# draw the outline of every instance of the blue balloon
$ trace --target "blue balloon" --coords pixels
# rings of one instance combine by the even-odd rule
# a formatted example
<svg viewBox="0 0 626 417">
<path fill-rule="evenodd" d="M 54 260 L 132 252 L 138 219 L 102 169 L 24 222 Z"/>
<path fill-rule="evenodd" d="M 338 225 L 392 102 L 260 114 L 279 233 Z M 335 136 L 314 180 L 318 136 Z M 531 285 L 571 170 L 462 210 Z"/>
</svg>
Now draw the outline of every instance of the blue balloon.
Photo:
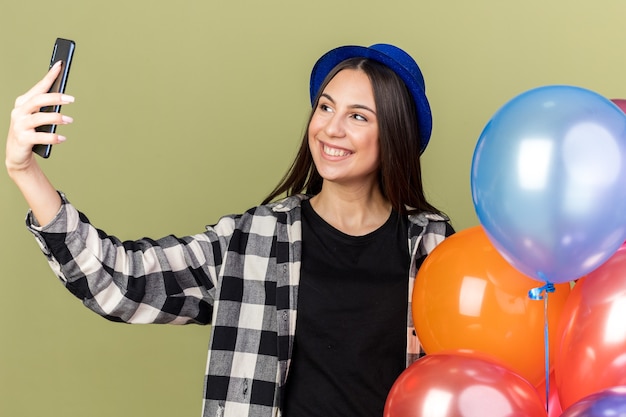
<svg viewBox="0 0 626 417">
<path fill-rule="evenodd" d="M 619 386 L 603 390 L 585 397 L 568 407 L 561 415 L 561 417 L 626 417 L 626 387 Z"/>
<path fill-rule="evenodd" d="M 592 91 L 577 87 L 559 85 L 535 88 L 514 98 L 497 111 L 481 133 L 474 152 L 471 171 L 472 198 L 479 220 L 493 244 L 503 257 L 524 274 L 541 282 L 562 283 L 576 279 L 592 271 L 613 255 L 626 239 L 626 114 L 611 101 Z"/>
</svg>

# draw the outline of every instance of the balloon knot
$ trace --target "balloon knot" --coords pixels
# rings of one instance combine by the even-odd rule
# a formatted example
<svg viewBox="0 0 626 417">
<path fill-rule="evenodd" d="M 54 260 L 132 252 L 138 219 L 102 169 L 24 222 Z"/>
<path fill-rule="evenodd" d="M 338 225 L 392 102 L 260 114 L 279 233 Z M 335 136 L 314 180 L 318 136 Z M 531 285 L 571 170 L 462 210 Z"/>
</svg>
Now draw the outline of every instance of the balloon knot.
<svg viewBox="0 0 626 417">
<path fill-rule="evenodd" d="M 546 282 L 546 284 L 540 287 L 530 289 L 528 293 L 529 298 L 533 299 L 534 300 L 542 300 L 544 297 L 544 293 L 545 293 L 547 297 L 547 293 L 551 293 L 555 291 L 555 289 L 554 284 L 550 282 Z"/>
</svg>

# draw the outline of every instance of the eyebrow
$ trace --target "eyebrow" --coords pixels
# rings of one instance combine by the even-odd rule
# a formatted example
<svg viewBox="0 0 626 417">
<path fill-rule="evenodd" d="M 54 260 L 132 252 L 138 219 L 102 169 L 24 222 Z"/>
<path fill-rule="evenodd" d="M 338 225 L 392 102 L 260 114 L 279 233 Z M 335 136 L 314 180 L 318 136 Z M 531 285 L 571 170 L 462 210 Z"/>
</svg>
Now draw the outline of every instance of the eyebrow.
<svg viewBox="0 0 626 417">
<path fill-rule="evenodd" d="M 350 108 L 357 109 L 361 109 L 366 110 L 372 113 L 372 114 L 376 115 L 375 111 L 369 107 L 361 104 L 355 104 L 350 106 Z M 321 96 L 326 98 L 334 104 L 336 104 L 335 100 L 328 94 L 326 93 L 322 93 Z"/>
</svg>

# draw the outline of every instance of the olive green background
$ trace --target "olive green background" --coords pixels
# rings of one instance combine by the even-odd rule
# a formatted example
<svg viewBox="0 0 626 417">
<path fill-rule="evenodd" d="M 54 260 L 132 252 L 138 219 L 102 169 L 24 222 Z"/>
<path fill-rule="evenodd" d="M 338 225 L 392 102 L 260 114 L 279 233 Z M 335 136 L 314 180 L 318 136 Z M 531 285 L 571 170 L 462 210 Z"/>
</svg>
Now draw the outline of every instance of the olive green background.
<svg viewBox="0 0 626 417">
<path fill-rule="evenodd" d="M 626 58 L 624 52 L 626 3 L 622 0 L 592 1 L 573 0 L 383 1 L 216 1 L 78 0 L 5 2 L 0 7 L 0 131 L 6 132 L 13 102 L 45 73 L 55 37 L 73 38 L 78 44 L 67 90 L 77 101 L 63 110 L 75 118 L 75 124 L 60 129 L 69 141 L 54 148 L 52 158 L 41 163 L 52 180 L 99 227 L 124 239 L 200 232 L 224 213 L 241 212 L 260 201 L 275 185 L 293 158 L 309 110 L 308 77 L 311 66 L 322 53 L 341 44 L 395 43 L 410 52 L 422 66 L 434 115 L 433 137 L 423 159 L 427 196 L 451 217 L 458 230 L 478 224 L 471 199 L 469 170 L 475 143 L 491 115 L 508 100 L 529 89 L 548 84 L 572 84 L 591 89 L 610 98 L 626 98 Z M 199 416 L 209 328 L 201 326 L 134 326 L 110 323 L 89 312 L 58 283 L 22 222 L 27 207 L 5 173 L 0 176 L 0 278 L 0 416 Z"/>
</svg>

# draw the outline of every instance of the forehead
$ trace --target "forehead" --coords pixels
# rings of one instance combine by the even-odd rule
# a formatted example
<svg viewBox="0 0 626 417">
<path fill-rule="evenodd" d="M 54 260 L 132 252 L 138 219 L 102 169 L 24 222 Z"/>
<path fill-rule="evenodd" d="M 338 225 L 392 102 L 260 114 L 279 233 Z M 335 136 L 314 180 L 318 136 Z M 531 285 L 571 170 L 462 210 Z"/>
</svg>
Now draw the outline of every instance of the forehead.
<svg viewBox="0 0 626 417">
<path fill-rule="evenodd" d="M 368 76 L 364 71 L 356 69 L 343 69 L 336 74 L 329 82 L 323 90 L 323 94 L 330 96 L 334 100 L 341 100 L 355 101 L 361 104 L 365 104 L 374 105 L 374 94 L 371 81 Z"/>
</svg>

